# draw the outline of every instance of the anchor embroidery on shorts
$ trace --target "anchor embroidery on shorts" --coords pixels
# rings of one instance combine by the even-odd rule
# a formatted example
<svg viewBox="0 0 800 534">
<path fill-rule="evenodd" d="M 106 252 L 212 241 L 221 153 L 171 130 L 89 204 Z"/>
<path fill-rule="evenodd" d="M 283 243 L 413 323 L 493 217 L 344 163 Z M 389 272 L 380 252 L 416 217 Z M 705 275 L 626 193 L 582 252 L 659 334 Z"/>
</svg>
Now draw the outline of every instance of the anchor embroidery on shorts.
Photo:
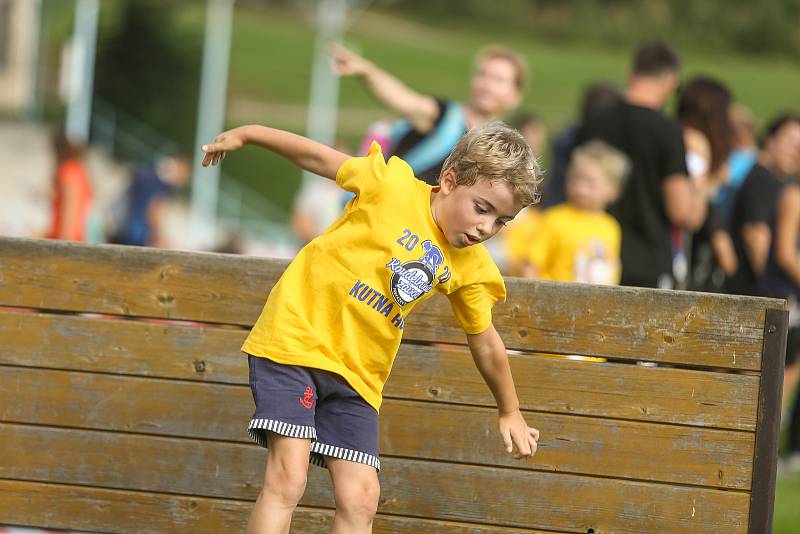
<svg viewBox="0 0 800 534">
<path fill-rule="evenodd" d="M 305 388 L 304 397 L 299 400 L 300 404 L 304 407 L 310 410 L 314 405 L 315 401 L 313 399 L 313 391 L 310 386 Z"/>
</svg>

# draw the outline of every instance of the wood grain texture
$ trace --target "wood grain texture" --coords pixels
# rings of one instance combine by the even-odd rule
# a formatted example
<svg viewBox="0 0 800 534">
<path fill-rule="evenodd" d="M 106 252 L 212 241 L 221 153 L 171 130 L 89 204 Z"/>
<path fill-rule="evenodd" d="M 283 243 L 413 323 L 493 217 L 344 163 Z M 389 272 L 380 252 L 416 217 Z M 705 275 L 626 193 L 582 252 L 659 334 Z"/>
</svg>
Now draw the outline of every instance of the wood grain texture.
<svg viewBox="0 0 800 534">
<path fill-rule="evenodd" d="M 750 370 L 760 370 L 760 350 L 765 308 L 785 309 L 784 301 L 745 297 L 540 282 L 507 278 L 508 300 L 495 308 L 495 323 L 508 346 L 515 349 L 568 354 L 588 354 L 609 357 Z M 254 323 L 271 289 L 287 262 L 227 255 L 194 253 L 107 245 L 95 246 L 61 242 L 4 238 L 0 243 L 0 305 L 115 314 L 234 324 L 248 326 Z M 456 324 L 446 299 L 434 297 L 417 308 L 407 323 L 406 338 L 427 341 L 464 343 L 464 336 Z"/>
<path fill-rule="evenodd" d="M 389 458 L 384 461 L 381 474 L 382 494 L 379 511 L 386 514 L 431 519 L 550 530 L 645 532 L 677 531 L 682 532 L 746 532 L 747 525 L 749 493 L 553 473 L 462 465 L 457 468 L 447 463 Z M 124 489 L 198 495 L 205 497 L 254 500 L 263 475 L 264 453 L 257 446 L 171 438 L 7 424 L 0 424 L 0 478 Z M 332 508 L 332 490 L 326 470 L 315 468 L 309 470 L 309 482 L 302 504 L 307 506 Z"/>
<path fill-rule="evenodd" d="M 247 501 L 139 492 L 57 484 L 0 480 L 0 522 L 54 529 L 76 529 L 98 532 L 137 534 L 155 534 L 192 532 L 214 534 L 233 532 L 244 532 L 252 503 Z M 376 534 L 547 534 L 541 531 L 399 517 L 377 514 L 372 531 Z M 301 506 L 295 512 L 292 524 L 292 534 L 317 534 L 328 531 L 333 515 L 331 510 Z"/>
<path fill-rule="evenodd" d="M 8 340 L 0 351 L 0 364 L 32 366 L 239 384 L 247 384 L 247 358 L 238 351 L 246 334 L 243 330 L 73 316 L 0 311 L 0 339 Z M 532 355 L 511 356 L 518 394 L 525 409 L 543 411 L 755 431 L 759 376 L 750 375 L 556 359 Z M 385 391 L 386 397 L 494 406 L 494 401 L 465 349 L 402 344 Z"/>
<path fill-rule="evenodd" d="M 524 464 L 504 453 L 496 424 L 496 411 L 492 409 L 390 399 L 384 404 L 380 423 L 382 456 L 409 457 L 493 466 L 502 466 L 746 490 L 750 487 L 754 433 L 702 429 L 688 427 L 527 412 L 527 422 L 540 430 L 539 452 Z M 251 443 L 244 429 L 253 412 L 253 405 L 248 387 L 137 378 L 98 374 L 4 367 L 0 367 L 0 421 L 173 436 Z"/>
</svg>

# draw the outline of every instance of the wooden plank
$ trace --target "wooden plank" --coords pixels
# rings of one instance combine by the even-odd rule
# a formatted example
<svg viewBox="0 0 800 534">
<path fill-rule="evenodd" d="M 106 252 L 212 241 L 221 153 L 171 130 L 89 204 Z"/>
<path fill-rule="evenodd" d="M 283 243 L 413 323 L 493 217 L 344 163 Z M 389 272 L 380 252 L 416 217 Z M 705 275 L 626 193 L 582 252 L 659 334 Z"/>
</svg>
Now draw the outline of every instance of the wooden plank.
<svg viewBox="0 0 800 534">
<path fill-rule="evenodd" d="M 619 364 L 570 361 L 531 355 L 510 357 L 520 399 L 524 409 L 755 431 L 759 376 Z M 240 384 L 247 384 L 247 359 L 238 351 L 247 332 L 207 326 L 168 325 L 138 321 L 106 320 L 85 317 L 0 311 L 0 339 L 11 340 L 0 346 L 0 364 L 33 366 Z M 493 400 L 466 350 L 402 344 L 385 392 L 388 397 L 493 406 Z"/>
<path fill-rule="evenodd" d="M 542 352 L 597 355 L 609 357 L 750 370 L 760 370 L 761 341 L 765 308 L 785 309 L 784 301 L 745 297 L 542 282 L 508 279 L 508 302 L 495 307 L 496 325 L 510 348 Z M 287 263 L 265 259 L 104 245 L 95 246 L 61 242 L 4 238 L 0 243 L 0 305 L 142 316 L 245 325 L 253 325 L 270 289 Z M 407 339 L 459 343 L 465 342 L 444 298 L 432 298 L 413 313 L 405 328 Z"/>
<path fill-rule="evenodd" d="M 530 471 L 389 458 L 382 463 L 380 512 L 393 515 L 544 530 L 658 532 L 669 530 L 684 532 L 746 532 L 749 495 L 745 492 Z M 264 454 L 258 447 L 230 443 L 20 425 L 0 424 L 0 478 L 203 496 L 247 500 L 254 500 L 263 476 Z M 302 504 L 315 507 L 332 508 L 330 481 L 325 469 L 309 469 L 309 482 Z"/>
<path fill-rule="evenodd" d="M 11 524 L 53 529 L 77 529 L 89 531 L 140 534 L 152 534 L 193 532 L 204 533 L 244 532 L 252 505 L 249 501 L 139 492 L 32 482 L 0 480 L 0 524 Z M 399 517 L 380 514 L 375 519 L 373 530 L 375 534 L 415 533 L 490 534 L 546 534 L 541 531 Z M 295 512 L 292 524 L 292 534 L 315 534 L 328 531 L 333 515 L 331 510 L 301 506 Z"/>
<path fill-rule="evenodd" d="M 535 425 L 541 432 L 539 452 L 524 464 L 505 455 L 496 429 L 496 411 L 492 409 L 389 399 L 384 405 L 381 414 L 381 456 L 399 456 L 485 465 L 514 467 L 746 490 L 750 488 L 754 438 L 753 433 L 702 429 L 682 426 L 635 423 L 614 420 L 535 413 L 526 413 L 529 424 Z M 250 393 L 247 387 L 20 368 L 0 367 L 0 421 L 224 440 L 251 443 L 244 429 L 254 409 Z"/>
<path fill-rule="evenodd" d="M 761 379 L 758 407 L 758 421 L 754 454 L 753 487 L 750 504 L 749 533 L 772 533 L 772 520 L 774 505 L 778 448 L 780 429 L 781 401 L 788 328 L 788 312 L 777 310 L 767 310 L 764 333 L 763 360 L 765 364 Z"/>
</svg>

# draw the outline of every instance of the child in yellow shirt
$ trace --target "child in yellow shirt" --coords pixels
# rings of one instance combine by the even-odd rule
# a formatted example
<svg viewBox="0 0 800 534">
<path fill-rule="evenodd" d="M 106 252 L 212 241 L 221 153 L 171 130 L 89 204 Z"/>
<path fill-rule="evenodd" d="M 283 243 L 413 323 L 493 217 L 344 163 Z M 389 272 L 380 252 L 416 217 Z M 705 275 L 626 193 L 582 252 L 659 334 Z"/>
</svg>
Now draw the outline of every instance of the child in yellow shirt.
<svg viewBox="0 0 800 534">
<path fill-rule="evenodd" d="M 535 202 L 540 172 L 531 148 L 520 134 L 497 122 L 472 129 L 461 139 L 445 162 L 436 188 L 417 179 L 406 162 L 394 156 L 385 162 L 379 146 L 374 143 L 367 157 L 355 158 L 300 136 L 261 126 L 245 126 L 222 133 L 204 148 L 203 165 L 218 164 L 228 152 L 252 143 L 277 153 L 310 172 L 331 179 L 354 195 L 339 220 L 300 251 L 270 293 L 263 310 L 242 348 L 248 355 L 251 388 L 257 409 L 248 428 L 252 439 L 268 449 L 264 486 L 251 513 L 248 532 L 287 533 L 293 511 L 304 492 L 309 461 L 329 468 L 337 507 L 332 532 L 369 533 L 379 498 L 378 416 L 382 391 L 400 343 L 405 319 L 415 305 L 437 292 L 447 295 L 457 320 L 466 333 L 473 359 L 498 403 L 499 429 L 507 452 L 519 458 L 535 453 L 539 431 L 528 427 L 520 411 L 504 345 L 493 326 L 491 308 L 497 300 L 506 299 L 503 279 L 481 242 L 492 237 L 525 206 Z"/>
<path fill-rule="evenodd" d="M 599 284 L 619 284 L 621 270 L 620 257 L 621 231 L 618 222 L 605 212 L 606 207 L 618 197 L 627 174 L 629 165 L 627 158 L 619 151 L 596 139 L 576 148 L 573 152 L 567 173 L 566 188 L 566 201 L 543 211 L 528 246 L 527 263 L 522 269 L 522 275 L 545 280 L 572 281 Z"/>
</svg>

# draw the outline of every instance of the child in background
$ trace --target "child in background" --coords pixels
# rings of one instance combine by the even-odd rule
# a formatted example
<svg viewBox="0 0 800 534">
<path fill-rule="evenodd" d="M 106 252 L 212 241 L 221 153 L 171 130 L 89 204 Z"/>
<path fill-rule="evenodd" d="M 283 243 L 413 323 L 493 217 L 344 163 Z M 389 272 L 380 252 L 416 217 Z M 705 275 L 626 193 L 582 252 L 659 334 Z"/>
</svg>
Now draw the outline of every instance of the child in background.
<svg viewBox="0 0 800 534">
<path fill-rule="evenodd" d="M 604 211 L 619 196 L 629 168 L 628 160 L 621 152 L 600 141 L 594 140 L 574 149 L 567 173 L 566 202 L 544 210 L 529 247 L 527 261 L 521 268 L 521 275 L 545 280 L 582 282 L 597 284 L 618 284 L 621 270 L 620 259 L 621 232 L 618 222 Z"/>
<path fill-rule="evenodd" d="M 292 513 L 305 490 L 308 461 L 329 468 L 337 508 L 331 532 L 354 534 L 370 532 L 379 497 L 378 414 L 386 381 L 401 340 L 404 322 L 414 305 L 437 292 L 446 295 L 464 332 L 475 363 L 497 401 L 500 432 L 507 452 L 519 458 L 533 455 L 540 433 L 527 425 L 521 413 L 504 345 L 492 323 L 492 305 L 506 296 L 503 279 L 481 242 L 491 238 L 526 205 L 536 202 L 540 172 L 532 149 L 518 132 L 496 123 L 469 130 L 445 161 L 436 188 L 417 179 L 408 163 L 394 156 L 386 162 L 376 142 L 367 157 L 355 158 L 295 134 L 259 126 L 246 126 L 222 133 L 211 144 L 202 147 L 206 154 L 202 165 L 218 164 L 227 153 L 249 143 L 274 151 L 310 172 L 332 180 L 355 195 L 337 221 L 326 232 L 303 248 L 275 285 L 242 350 L 247 353 L 256 411 L 250 423 L 250 436 L 268 451 L 264 486 L 253 509 L 247 532 L 288 533 Z"/>
</svg>

